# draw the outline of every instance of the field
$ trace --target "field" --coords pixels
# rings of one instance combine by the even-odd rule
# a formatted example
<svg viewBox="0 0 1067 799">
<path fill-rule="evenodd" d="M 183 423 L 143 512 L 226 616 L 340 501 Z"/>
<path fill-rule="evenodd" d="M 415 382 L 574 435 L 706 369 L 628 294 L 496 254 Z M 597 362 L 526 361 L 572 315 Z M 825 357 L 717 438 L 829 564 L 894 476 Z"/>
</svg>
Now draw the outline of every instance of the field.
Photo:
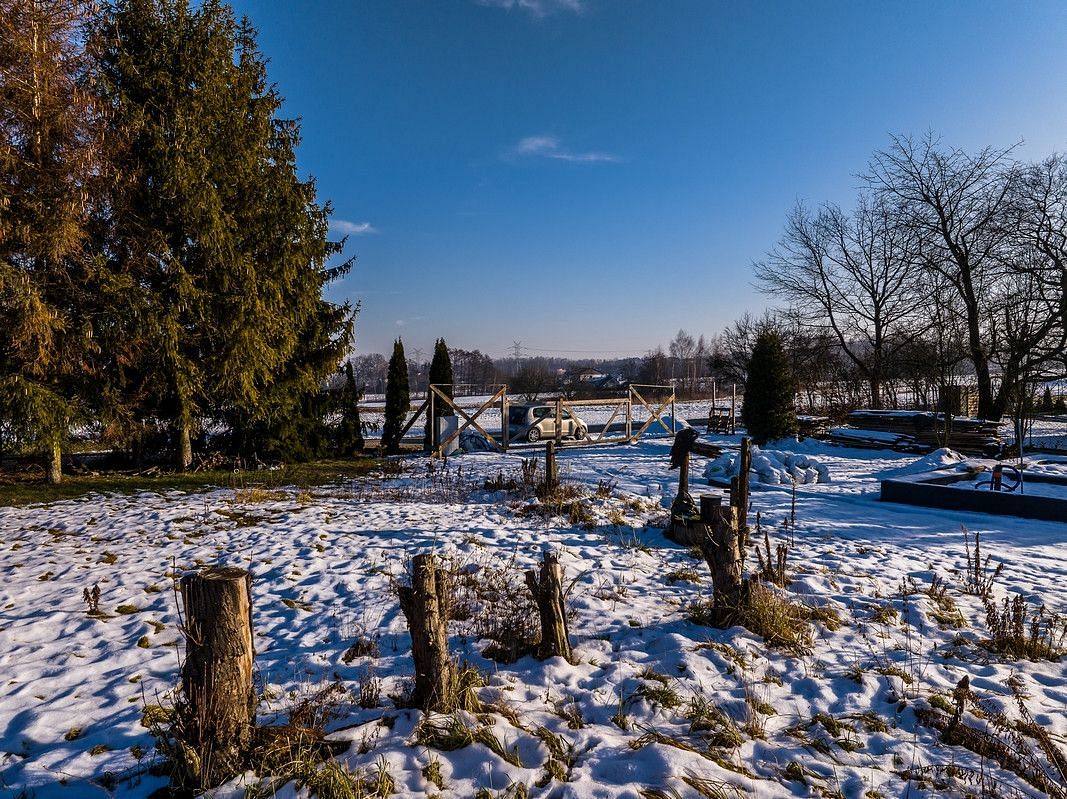
<svg viewBox="0 0 1067 799">
<path fill-rule="evenodd" d="M 804 621 L 769 627 L 773 641 L 741 627 L 719 630 L 700 625 L 700 601 L 710 596 L 710 574 L 704 562 L 662 535 L 677 476 L 667 470 L 669 440 L 650 440 L 632 446 L 566 449 L 559 460 L 569 499 L 554 513 L 539 506 L 521 476 L 522 455 L 468 454 L 431 466 L 422 456 L 391 463 L 386 471 L 312 488 L 253 486 L 95 494 L 0 510 L 0 797 L 145 797 L 166 783 L 149 772 L 157 758 L 149 725 L 170 707 L 182 653 L 173 577 L 208 563 L 251 569 L 260 723 L 284 722 L 295 707 L 318 707 L 332 739 L 350 745 L 336 760 L 366 795 L 470 797 L 923 796 L 1064 796 L 1064 776 L 1047 754 L 1067 749 L 1067 672 L 1054 651 L 1064 645 L 1062 620 L 1049 616 L 1067 609 L 1067 525 L 878 503 L 878 476 L 925 467 L 914 456 L 801 443 L 796 448 L 828 467 L 832 481 L 797 487 L 787 485 L 754 487 L 751 505 L 772 545 L 788 543 L 788 588 L 769 590 L 799 607 Z M 479 712 L 432 719 L 401 704 L 413 673 L 409 638 L 394 590 L 412 554 L 436 551 L 454 574 L 458 611 L 450 629 L 452 652 L 480 673 Z M 575 664 L 524 656 L 508 664 L 484 656 L 522 640 L 536 620 L 520 572 L 536 563 L 544 546 L 556 549 L 565 568 Z M 1028 620 L 1021 641 L 994 624 L 972 583 L 992 579 L 992 607 L 1019 594 Z M 307 796 L 300 782 L 247 773 L 218 791 L 217 796 Z M 961 701 L 967 726 L 985 733 L 986 748 L 946 743 L 935 722 L 954 714 Z M 976 534 L 989 567 L 967 573 Z M 1043 606 L 1046 626 L 1030 637 L 1029 616 Z M 91 614 L 82 592 L 100 588 L 99 609 Z M 694 494 L 709 489 L 698 484 L 706 459 L 694 459 Z"/>
</svg>

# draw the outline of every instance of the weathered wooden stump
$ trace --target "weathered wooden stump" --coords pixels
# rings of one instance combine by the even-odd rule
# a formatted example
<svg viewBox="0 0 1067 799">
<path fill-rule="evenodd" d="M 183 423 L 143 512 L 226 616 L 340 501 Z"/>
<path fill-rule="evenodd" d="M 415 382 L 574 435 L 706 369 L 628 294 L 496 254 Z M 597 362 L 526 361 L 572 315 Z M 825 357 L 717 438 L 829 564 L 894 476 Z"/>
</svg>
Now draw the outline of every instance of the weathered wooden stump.
<svg viewBox="0 0 1067 799">
<path fill-rule="evenodd" d="M 531 569 L 526 571 L 525 580 L 536 601 L 539 612 L 541 631 L 541 639 L 537 651 L 537 657 L 541 659 L 557 656 L 561 656 L 569 662 L 573 659 L 566 617 L 562 585 L 563 571 L 555 552 L 545 552 L 540 570 Z"/>
<path fill-rule="evenodd" d="M 701 502 L 702 522 L 705 534 L 698 545 L 712 575 L 714 622 L 717 627 L 730 627 L 741 619 L 747 596 L 747 584 L 743 577 L 744 553 L 737 509 L 733 504 L 724 508 L 719 502 Z"/>
<path fill-rule="evenodd" d="M 458 699 L 456 690 L 457 674 L 455 663 L 449 656 L 447 625 L 451 601 L 449 584 L 446 573 L 437 567 L 434 555 L 426 553 L 414 556 L 410 586 L 401 586 L 398 591 L 401 608 L 407 620 L 412 640 L 412 651 L 415 668 L 415 689 L 412 699 L 415 705 L 426 711 L 450 712 L 456 709 Z"/>
<path fill-rule="evenodd" d="M 244 770 L 244 759 L 253 736 L 257 701 L 252 676 L 254 654 L 251 619 L 250 574 L 242 568 L 207 568 L 182 577 L 180 585 L 185 618 L 186 654 L 181 676 L 181 696 L 173 732 L 177 749 L 175 760 L 183 783 L 205 788 L 218 785 Z"/>
</svg>

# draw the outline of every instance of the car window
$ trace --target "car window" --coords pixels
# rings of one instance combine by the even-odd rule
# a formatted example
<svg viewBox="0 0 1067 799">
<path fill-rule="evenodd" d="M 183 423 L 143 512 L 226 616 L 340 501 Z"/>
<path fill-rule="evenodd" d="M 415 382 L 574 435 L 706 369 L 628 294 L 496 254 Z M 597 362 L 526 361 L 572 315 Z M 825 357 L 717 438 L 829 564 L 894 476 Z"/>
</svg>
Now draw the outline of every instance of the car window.
<svg viewBox="0 0 1067 799">
<path fill-rule="evenodd" d="M 552 409 L 545 407 L 539 407 L 533 409 L 533 413 L 534 417 L 538 419 L 542 419 L 552 415 Z"/>
<path fill-rule="evenodd" d="M 562 418 L 565 419 L 569 419 L 573 418 L 568 410 L 563 410 L 562 413 Z"/>
</svg>

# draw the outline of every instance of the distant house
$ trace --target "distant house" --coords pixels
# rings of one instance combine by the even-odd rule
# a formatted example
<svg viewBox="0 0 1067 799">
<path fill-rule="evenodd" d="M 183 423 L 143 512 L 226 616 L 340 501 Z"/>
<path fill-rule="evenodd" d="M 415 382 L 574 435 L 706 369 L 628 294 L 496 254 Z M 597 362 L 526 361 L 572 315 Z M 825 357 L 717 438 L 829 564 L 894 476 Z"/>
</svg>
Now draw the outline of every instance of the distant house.
<svg viewBox="0 0 1067 799">
<path fill-rule="evenodd" d="M 630 385 L 630 381 L 621 375 L 604 375 L 601 379 L 594 382 L 595 387 L 600 390 L 607 391 L 614 391 L 627 389 Z"/>
<path fill-rule="evenodd" d="M 573 390 L 587 394 L 593 392 L 615 392 L 626 389 L 629 385 L 629 381 L 620 375 L 607 374 L 601 371 L 591 368 L 585 368 L 569 373 L 564 382 Z"/>
<path fill-rule="evenodd" d="M 583 384 L 594 384 L 608 376 L 598 370 L 591 368 L 584 368 L 572 373 L 569 377 L 569 382 Z"/>
</svg>

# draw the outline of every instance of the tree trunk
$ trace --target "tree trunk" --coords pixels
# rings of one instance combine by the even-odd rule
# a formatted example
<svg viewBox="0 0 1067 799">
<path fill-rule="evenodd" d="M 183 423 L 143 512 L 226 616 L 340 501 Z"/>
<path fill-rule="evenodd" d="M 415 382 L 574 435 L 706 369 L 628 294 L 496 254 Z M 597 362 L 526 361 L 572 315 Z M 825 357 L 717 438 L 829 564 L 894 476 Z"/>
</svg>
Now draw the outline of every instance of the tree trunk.
<svg viewBox="0 0 1067 799">
<path fill-rule="evenodd" d="M 741 538 L 736 509 L 733 505 L 723 508 L 719 505 L 702 502 L 702 511 L 709 517 L 701 520 L 707 527 L 707 533 L 698 546 L 712 574 L 713 590 L 713 623 L 719 627 L 729 627 L 741 621 L 743 607 L 746 600 L 747 586 L 743 578 L 744 551 L 741 546 Z"/>
<path fill-rule="evenodd" d="M 560 656 L 569 662 L 573 661 L 565 610 L 562 585 L 563 571 L 556 554 L 552 552 L 545 552 L 540 570 L 531 569 L 526 571 L 525 578 L 538 606 L 541 630 L 541 639 L 537 652 L 538 659 Z"/>
<path fill-rule="evenodd" d="M 426 553 L 414 556 L 410 587 L 401 586 L 398 591 L 401 608 L 407 620 L 412 640 L 412 653 L 415 666 L 415 690 L 412 698 L 415 705 L 425 711 L 452 712 L 457 707 L 456 666 L 449 656 L 447 627 L 450 604 L 450 587 L 445 573 L 437 567 L 434 555 Z"/>
<path fill-rule="evenodd" d="M 47 465 L 47 482 L 52 485 L 59 485 L 62 481 L 62 451 L 60 442 L 56 441 L 51 444 Z"/>
<path fill-rule="evenodd" d="M 219 785 L 245 769 L 245 756 L 252 739 L 257 701 L 252 678 L 254 652 L 251 618 L 250 576 L 244 569 L 219 567 L 184 576 L 180 584 L 185 617 L 186 657 L 181 676 L 182 700 L 179 704 L 173 732 L 177 747 L 175 755 L 179 784 L 197 789 Z"/>
<path fill-rule="evenodd" d="M 189 423 L 184 420 L 180 420 L 177 435 L 177 466 L 183 471 L 188 470 L 192 463 L 192 457 L 191 434 Z"/>
<path fill-rule="evenodd" d="M 871 398 L 871 408 L 875 410 L 880 410 L 883 408 L 882 391 L 882 381 L 879 376 L 873 375 L 869 378 L 869 383 Z"/>
</svg>

